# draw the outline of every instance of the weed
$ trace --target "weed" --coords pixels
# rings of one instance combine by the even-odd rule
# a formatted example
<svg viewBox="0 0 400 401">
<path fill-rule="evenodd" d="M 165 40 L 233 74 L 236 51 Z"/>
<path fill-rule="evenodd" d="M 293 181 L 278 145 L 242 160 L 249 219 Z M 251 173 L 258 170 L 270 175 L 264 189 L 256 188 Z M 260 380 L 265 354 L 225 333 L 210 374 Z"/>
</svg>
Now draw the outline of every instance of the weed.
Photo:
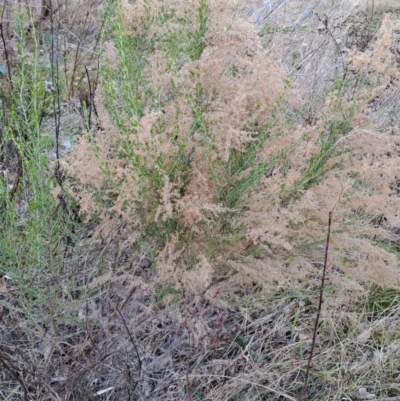
<svg viewBox="0 0 400 401">
<path fill-rule="evenodd" d="M 102 396 L 108 399 L 267 400 L 295 400 L 302 390 L 310 400 L 355 398 L 356 394 L 368 394 L 372 400 L 398 396 L 399 355 L 398 248 L 396 107 L 398 72 L 396 51 L 397 8 L 390 2 L 369 1 L 356 6 L 349 0 L 331 6 L 328 2 L 262 1 L 231 3 L 224 1 L 188 0 L 183 2 L 77 0 L 31 6 L 6 2 L 1 7 L 0 40 L 0 295 L 0 364 L 3 368 L 1 399 L 91 400 Z M 322 265 L 326 215 L 348 182 L 332 228 L 332 262 Z"/>
<path fill-rule="evenodd" d="M 308 189 L 320 181 L 323 175 L 326 164 L 329 159 L 333 154 L 341 138 L 348 134 L 351 129 L 350 121 L 356 109 L 343 113 L 342 109 L 343 106 L 339 97 L 339 101 L 337 105 L 339 112 L 344 114 L 339 119 L 335 119 L 326 123 L 323 131 L 319 137 L 320 145 L 320 149 L 317 153 L 313 153 L 306 162 L 307 167 L 304 170 L 300 178 L 295 183 L 291 189 L 284 189 L 280 196 L 282 205 L 286 206 L 293 200 L 299 199 L 301 192 Z"/>
<path fill-rule="evenodd" d="M 373 317 L 379 314 L 382 315 L 398 307 L 399 299 L 399 291 L 395 288 L 382 288 L 377 286 L 373 286 L 370 290 L 365 306 L 365 311 Z"/>
</svg>

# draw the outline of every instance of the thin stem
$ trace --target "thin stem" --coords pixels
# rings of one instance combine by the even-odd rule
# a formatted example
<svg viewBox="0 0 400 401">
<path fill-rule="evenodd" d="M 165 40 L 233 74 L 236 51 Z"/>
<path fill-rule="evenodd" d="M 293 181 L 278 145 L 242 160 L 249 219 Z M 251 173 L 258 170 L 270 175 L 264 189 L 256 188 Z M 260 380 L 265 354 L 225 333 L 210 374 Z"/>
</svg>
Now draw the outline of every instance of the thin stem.
<svg viewBox="0 0 400 401">
<path fill-rule="evenodd" d="M 326 274 L 329 248 L 331 227 L 332 215 L 332 211 L 329 212 L 328 226 L 328 230 L 326 242 L 324 262 L 320 288 L 318 307 L 316 318 L 314 326 L 313 335 L 310 352 L 307 365 L 304 385 L 300 396 L 300 400 L 303 400 L 308 384 L 312 360 L 314 353 L 318 328 L 320 316 L 322 308 Z"/>
</svg>

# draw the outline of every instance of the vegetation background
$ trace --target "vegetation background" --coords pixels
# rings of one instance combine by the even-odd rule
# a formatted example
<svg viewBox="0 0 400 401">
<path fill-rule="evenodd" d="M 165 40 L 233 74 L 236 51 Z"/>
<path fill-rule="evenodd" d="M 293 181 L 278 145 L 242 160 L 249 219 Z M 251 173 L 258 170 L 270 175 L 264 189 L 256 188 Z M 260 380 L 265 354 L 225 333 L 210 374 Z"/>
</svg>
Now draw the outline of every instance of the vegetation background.
<svg viewBox="0 0 400 401">
<path fill-rule="evenodd" d="M 400 267 L 399 166 L 400 146 L 400 8 L 397 1 L 271 0 L 51 0 L 14 2 L 0 1 L 0 398 L 6 400 L 276 400 L 400 400 Z M 329 211 L 334 211 L 320 322 L 316 325 Z M 312 351 L 311 369 L 307 378 L 307 364 Z M 314 327 L 318 336 L 312 344 Z"/>
</svg>

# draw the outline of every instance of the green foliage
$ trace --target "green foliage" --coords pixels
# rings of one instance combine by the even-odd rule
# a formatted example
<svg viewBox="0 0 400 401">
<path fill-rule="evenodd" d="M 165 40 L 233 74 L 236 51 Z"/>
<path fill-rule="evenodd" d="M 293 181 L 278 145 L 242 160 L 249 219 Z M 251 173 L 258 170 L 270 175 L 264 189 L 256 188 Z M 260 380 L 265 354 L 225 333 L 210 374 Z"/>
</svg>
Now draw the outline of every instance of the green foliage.
<svg viewBox="0 0 400 401">
<path fill-rule="evenodd" d="M 178 71 L 187 57 L 191 60 L 195 60 L 199 58 L 205 46 L 204 37 L 208 28 L 208 6 L 206 0 L 201 0 L 197 9 L 197 18 L 194 22 L 189 15 L 189 11 L 185 9 L 185 17 L 181 18 L 177 17 L 174 10 L 167 11 L 167 7 L 163 5 L 162 12 L 159 16 L 159 22 L 164 23 L 177 23 L 180 29 L 171 29 L 168 34 L 157 38 L 158 48 L 165 51 L 168 56 L 169 67 Z M 193 31 L 193 24 L 195 28 Z"/>
<path fill-rule="evenodd" d="M 39 64 L 40 47 L 34 25 L 32 24 L 31 36 L 34 40 L 33 52 L 28 53 L 26 47 L 27 37 L 21 14 L 18 19 L 17 63 L 11 71 L 12 82 L 8 84 L 11 90 L 3 90 L 0 95 L 3 107 L 0 111 L 0 118 L 3 123 L 1 130 L 0 160 L 11 169 L 11 173 L 14 178 L 13 183 L 8 182 L 6 173 L 0 183 L 0 263 L 2 270 L 13 279 L 12 283 L 18 287 L 20 306 L 15 307 L 5 301 L 8 307 L 26 316 L 28 324 L 36 325 L 61 311 L 65 305 L 60 297 L 61 283 L 54 279 L 66 273 L 64 254 L 67 241 L 71 244 L 77 240 L 74 230 L 77 223 L 76 202 L 66 191 L 57 199 L 54 195 L 55 181 L 46 155 L 52 142 L 43 133 L 43 123 L 53 109 L 53 99 L 51 93 L 47 92 L 43 82 L 52 80 L 51 70 Z M 42 308 L 44 303 L 53 310 L 49 313 Z M 73 262 L 67 270 L 73 269 Z"/>
<path fill-rule="evenodd" d="M 342 95 L 346 86 L 346 82 L 337 81 L 332 89 L 335 94 L 337 103 L 335 103 L 333 110 L 327 111 L 326 120 L 324 125 L 324 129 L 319 136 L 319 141 L 320 147 L 319 151 L 312 154 L 305 163 L 306 166 L 302 173 L 300 178 L 293 184 L 292 188 L 283 188 L 280 195 L 282 206 L 286 206 L 291 202 L 299 199 L 304 191 L 319 183 L 324 174 L 328 160 L 334 155 L 338 143 L 351 129 L 351 119 L 359 106 L 358 103 L 349 110 L 344 109 Z"/>
<path fill-rule="evenodd" d="M 86 184 L 96 204 L 83 224 L 77 193 L 84 185 L 76 178 L 54 175 L 54 146 L 53 121 L 60 113 L 56 106 L 67 92 L 67 82 L 56 83 L 55 72 L 40 57 L 58 41 L 56 33 L 46 30 L 39 35 L 30 9 L 31 28 L 28 33 L 23 15 L 15 15 L 17 23 L 15 64 L 0 63 L 0 164 L 0 252 L 1 273 L 11 277 L 11 293 L 0 297 L 0 306 L 17 320 L 15 332 L 23 344 L 34 339 L 31 351 L 40 365 L 63 359 L 66 353 L 71 377 L 83 376 L 83 365 L 90 375 L 104 356 L 90 330 L 111 327 L 104 337 L 124 327 L 116 312 L 128 307 L 129 299 L 139 306 L 132 311 L 145 319 L 137 329 L 132 319 L 123 335 L 138 342 L 137 353 L 149 352 L 142 364 L 150 374 L 159 375 L 148 366 L 157 366 L 160 349 L 172 346 L 167 365 L 177 369 L 177 377 L 187 370 L 193 399 L 216 398 L 238 400 L 292 399 L 303 386 L 304 361 L 308 353 L 318 291 L 319 272 L 309 261 L 324 248 L 326 238 L 318 229 L 319 220 L 305 213 L 297 218 L 289 214 L 281 217 L 282 230 L 276 234 L 269 226 L 255 239 L 241 218 L 252 206 L 248 201 L 268 172 L 278 165 L 280 185 L 290 173 L 292 155 L 299 145 L 314 140 L 316 146 L 293 185 L 283 186 L 275 215 L 326 177 L 330 160 L 338 154 L 339 145 L 352 128 L 352 119 L 368 96 L 353 104 L 347 96 L 355 84 L 341 79 L 294 110 L 283 92 L 268 122 L 253 124 L 252 117 L 238 129 L 252 134 L 243 147 L 230 148 L 223 158 L 218 148 L 218 123 L 210 119 L 218 92 L 205 88 L 198 71 L 182 67 L 201 58 L 210 20 L 208 1 L 199 0 L 194 14 L 186 1 L 178 11 L 164 1 L 155 16 L 145 0 L 145 12 L 128 31 L 120 2 L 107 1 L 105 37 L 111 38 L 118 52 L 118 69 L 109 61 L 102 65 L 100 80 L 106 106 L 119 135 L 105 159 L 98 141 L 101 133 L 92 131 L 89 123 L 90 103 L 82 101 L 82 117 L 93 152 L 101 161 L 102 185 Z M 398 289 L 371 286 L 364 301 L 355 300 L 356 308 L 349 302 L 338 310 L 340 286 L 335 275 L 340 268 L 329 272 L 324 292 L 325 300 L 310 380 L 309 399 L 351 398 L 354 388 L 370 383 L 384 383 L 386 395 L 398 395 L 398 317 L 400 298 Z M 182 275 L 198 266 L 200 253 L 213 268 L 210 286 L 232 277 L 239 283 L 227 296 L 229 306 L 214 308 L 207 289 L 198 295 L 200 306 L 188 303 L 187 315 L 178 318 L 167 310 L 177 311 L 191 289 L 177 289 L 174 282 L 152 285 L 135 264 L 138 249 L 155 265 L 169 238 L 173 263 Z M 198 171 L 214 195 L 202 217 L 189 223 L 182 218 L 180 206 Z M 329 97 L 330 101 L 316 117 L 322 125 L 274 153 L 263 154 L 271 143 Z M 289 273 L 294 259 L 301 259 L 302 278 L 285 277 L 286 282 L 277 277 L 269 294 L 258 270 L 278 261 Z M 127 230 L 116 240 L 100 236 L 87 245 L 87 228 L 105 223 L 104 215 L 117 224 L 116 237 L 133 220 L 136 232 Z M 170 85 L 164 93 L 151 82 L 149 67 L 155 55 L 165 56 Z M 275 34 L 307 33 L 308 24 L 280 26 L 266 22 L 259 35 L 267 47 Z M 234 58 L 223 66 L 221 77 L 235 83 L 249 73 Z M 371 42 L 382 19 L 371 18 L 369 30 L 349 34 L 349 44 L 354 38 L 363 48 Z M 82 317 L 83 298 L 90 292 L 90 300 L 108 310 L 106 316 Z M 132 270 L 145 289 L 127 282 L 104 289 L 108 279 Z M 371 220 L 362 209 L 346 218 L 332 234 L 344 233 L 353 224 Z M 373 193 L 373 187 L 359 172 L 350 172 L 354 191 Z M 133 182 L 139 186 L 138 193 L 117 210 L 119 195 Z M 375 245 L 400 258 L 399 241 L 373 241 Z M 368 259 L 337 256 L 335 263 L 347 265 L 350 272 Z M 158 111 L 145 141 L 140 135 L 142 118 Z M 356 83 L 371 91 L 375 89 L 378 79 L 363 77 Z M 279 378 L 279 384 L 271 386 L 254 372 Z M 57 352 L 44 358 L 47 335 Z M 125 162 L 123 175 L 114 172 L 113 159 Z M 172 213 L 158 213 L 166 197 Z M 243 115 L 255 115 L 262 107 L 258 103 Z M 364 340 L 359 340 L 359 326 L 370 330 Z M 172 104 L 175 112 L 165 118 L 164 109 Z M 344 161 L 338 160 L 329 170 L 343 168 Z M 170 145 L 170 155 L 159 150 L 163 144 Z M 293 62 L 300 69 L 300 51 Z M 46 88 L 45 82 L 52 82 L 57 90 Z M 270 190 L 264 200 L 268 203 L 274 194 Z M 281 236 L 283 245 L 274 242 L 274 236 Z M 188 332 L 188 342 L 182 335 L 182 326 Z M 70 329 L 63 338 L 57 330 Z M 71 330 L 82 329 L 81 339 Z M 314 232 L 305 232 L 311 220 Z M 210 372 L 198 374 L 206 364 Z M 143 289 L 144 299 L 134 299 Z M 253 215 L 265 213 L 261 206 Z M 58 378 L 53 371 L 45 378 Z M 369 288 L 360 279 L 358 287 Z M 6 166 L 17 179 L 11 180 Z M 242 261 L 250 262 L 241 272 Z M 268 176 L 264 184 L 276 179 Z M 86 352 L 75 353 L 80 346 Z"/>
<path fill-rule="evenodd" d="M 119 3 L 108 2 L 109 30 L 117 47 L 121 67 L 116 72 L 107 64 L 103 70 L 103 86 L 107 101 L 106 105 L 121 135 L 120 156 L 129 162 L 138 179 L 140 199 L 136 199 L 136 209 L 140 216 L 144 236 L 158 243 L 160 247 L 173 232 L 181 230 L 175 216 L 162 220 L 156 218 L 160 195 L 168 180 L 174 187 L 179 196 L 184 195 L 186 187 L 190 181 L 192 149 L 188 145 L 188 141 L 198 127 L 196 121 L 187 136 L 178 135 L 180 130 L 180 111 L 177 109 L 175 133 L 173 138 L 167 138 L 177 145 L 177 151 L 168 161 L 159 152 L 156 141 L 143 145 L 137 138 L 138 123 L 145 113 L 144 107 L 150 105 L 151 109 L 162 110 L 163 102 L 153 91 L 143 71 L 154 51 L 164 51 L 170 70 L 176 72 L 187 58 L 193 60 L 199 58 L 205 45 L 204 38 L 208 24 L 208 8 L 206 0 L 200 0 L 197 10 L 196 20 L 193 21 L 188 9 L 184 9 L 184 18 L 179 17 L 173 8 L 163 4 L 158 15 L 151 15 L 148 8 L 144 17 L 135 25 L 133 32 L 129 33 L 124 29 L 122 12 Z M 190 96 L 183 88 L 172 83 L 171 97 L 186 96 L 190 102 Z M 162 119 L 153 127 L 152 136 L 165 136 Z M 171 27 L 166 34 L 156 34 L 150 29 L 156 25 Z M 144 212 L 144 202 L 151 207 L 150 211 Z M 152 158 L 153 163 L 149 163 L 148 157 Z"/>
<path fill-rule="evenodd" d="M 385 315 L 389 314 L 399 306 L 400 302 L 400 292 L 398 288 L 386 288 L 374 285 L 369 291 L 367 300 L 364 307 L 365 308 L 365 312 L 374 316 L 381 315 Z"/>
</svg>

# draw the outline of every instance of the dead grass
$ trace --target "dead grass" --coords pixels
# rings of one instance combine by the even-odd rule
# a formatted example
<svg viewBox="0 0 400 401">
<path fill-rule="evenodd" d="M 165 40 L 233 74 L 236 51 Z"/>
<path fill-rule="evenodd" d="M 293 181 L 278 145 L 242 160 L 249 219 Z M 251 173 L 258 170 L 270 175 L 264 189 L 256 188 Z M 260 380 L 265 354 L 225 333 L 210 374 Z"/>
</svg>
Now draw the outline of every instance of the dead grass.
<svg viewBox="0 0 400 401">
<path fill-rule="evenodd" d="M 306 400 L 357 400 L 366 392 L 375 400 L 399 396 L 398 375 L 399 260 L 398 175 L 398 38 L 399 10 L 394 2 L 356 2 L 237 1 L 158 1 L 117 2 L 60 3 L 53 13 L 57 34 L 60 101 L 60 140 L 68 139 L 67 151 L 59 152 L 44 143 L 32 150 L 29 142 L 9 141 L 28 150 L 13 158 L 25 168 L 23 176 L 9 159 L 21 148 L 1 146 L 0 162 L 6 179 L 0 188 L 9 239 L 1 241 L 0 328 L 1 397 L 8 400 L 280 400 L 300 400 L 315 321 L 329 211 L 335 206 L 324 300 Z M 31 18 L 21 4 L 22 25 L 33 21 L 40 43 L 27 36 L 28 55 L 42 66 L 47 55 L 50 20 L 43 13 L 45 4 L 34 6 Z M 37 131 L 51 138 L 57 125 L 49 99 Z M 43 164 L 49 171 L 59 158 L 62 169 L 62 188 L 48 171 L 34 179 L 28 168 Z M 7 36 L 13 73 L 18 74 L 18 41 Z M 6 1 L 4 21 L 10 34 L 18 10 Z M 94 63 L 99 43 L 104 44 L 98 80 L 96 70 L 85 71 L 85 65 Z M 38 182 L 45 183 L 43 207 L 38 209 Z M 11 88 L 2 77 L 2 105 Z M 8 201 L 7 185 L 17 188 L 14 202 Z M 10 108 L 2 107 L 2 116 L 13 122 Z M 32 155 L 49 155 L 36 165 Z M 0 67 L 7 64 L 4 42 Z"/>
</svg>

